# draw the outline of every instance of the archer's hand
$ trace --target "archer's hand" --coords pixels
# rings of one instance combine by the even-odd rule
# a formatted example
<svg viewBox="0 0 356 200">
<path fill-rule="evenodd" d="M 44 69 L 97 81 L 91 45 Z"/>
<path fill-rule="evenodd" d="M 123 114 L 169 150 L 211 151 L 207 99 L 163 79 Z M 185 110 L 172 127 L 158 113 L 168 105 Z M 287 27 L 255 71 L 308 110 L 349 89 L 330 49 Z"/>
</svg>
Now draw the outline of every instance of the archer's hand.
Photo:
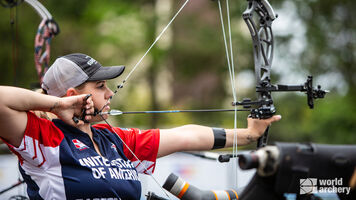
<svg viewBox="0 0 356 200">
<path fill-rule="evenodd" d="M 255 141 L 263 135 L 268 126 L 272 124 L 272 123 L 280 120 L 281 119 L 281 115 L 275 115 L 270 118 L 266 119 L 258 119 L 250 118 L 250 117 L 246 120 L 248 120 L 248 126 L 247 128 L 252 140 Z"/>
<path fill-rule="evenodd" d="M 84 124 L 84 121 L 80 120 L 76 124 L 73 120 L 73 117 L 79 118 L 82 114 L 82 110 L 85 109 L 86 114 L 85 118 L 87 121 L 91 120 L 92 116 L 94 112 L 94 104 L 91 97 L 87 98 L 86 99 L 86 94 L 81 95 L 66 97 L 61 98 L 51 109 L 50 112 L 52 112 L 55 114 L 66 123 L 73 126 L 79 126 Z"/>
</svg>

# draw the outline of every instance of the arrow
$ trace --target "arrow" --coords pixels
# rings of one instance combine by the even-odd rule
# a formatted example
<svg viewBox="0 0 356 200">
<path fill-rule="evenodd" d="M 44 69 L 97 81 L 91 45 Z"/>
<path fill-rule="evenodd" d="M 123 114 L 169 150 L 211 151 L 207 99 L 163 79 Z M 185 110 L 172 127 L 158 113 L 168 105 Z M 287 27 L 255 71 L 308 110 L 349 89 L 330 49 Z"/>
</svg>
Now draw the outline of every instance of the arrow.
<svg viewBox="0 0 356 200">
<path fill-rule="evenodd" d="M 107 112 L 102 112 L 98 114 L 102 115 L 104 114 L 113 115 L 132 114 L 154 114 L 171 113 L 178 113 L 197 112 L 225 112 L 244 111 L 251 111 L 251 109 L 209 109 L 191 110 L 169 110 L 151 111 L 122 111 L 113 109 Z"/>
</svg>

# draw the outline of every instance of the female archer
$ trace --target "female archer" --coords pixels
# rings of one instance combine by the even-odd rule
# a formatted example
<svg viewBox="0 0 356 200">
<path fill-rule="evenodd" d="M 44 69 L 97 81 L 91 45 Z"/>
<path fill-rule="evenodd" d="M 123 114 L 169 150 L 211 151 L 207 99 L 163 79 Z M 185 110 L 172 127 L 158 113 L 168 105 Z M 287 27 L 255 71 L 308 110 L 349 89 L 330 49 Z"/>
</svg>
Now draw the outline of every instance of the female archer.
<svg viewBox="0 0 356 200">
<path fill-rule="evenodd" d="M 0 86 L 0 137 L 17 156 L 20 162 L 19 169 L 28 187 L 27 191 L 30 199 L 140 199 L 141 193 L 141 185 L 136 172 L 152 174 L 157 158 L 179 151 L 208 150 L 233 146 L 234 131 L 237 133 L 238 145 L 246 145 L 260 137 L 268 125 L 279 120 L 281 116 L 274 116 L 269 119 L 261 120 L 248 118 L 248 127 L 241 129 L 232 129 L 214 128 L 197 125 L 189 125 L 168 129 L 162 129 L 140 130 L 136 128 L 125 129 L 104 124 L 90 124 L 108 119 L 108 114 L 95 114 L 99 109 L 104 113 L 110 110 L 110 99 L 113 93 L 108 87 L 106 80 L 113 79 L 124 72 L 124 66 L 102 67 L 100 63 L 86 55 L 77 53 L 64 56 L 57 59 L 45 74 L 43 81 L 42 88 L 47 95 L 20 88 Z M 56 117 L 52 120 L 37 117 L 32 111 L 40 111 L 49 112 Z"/>
</svg>

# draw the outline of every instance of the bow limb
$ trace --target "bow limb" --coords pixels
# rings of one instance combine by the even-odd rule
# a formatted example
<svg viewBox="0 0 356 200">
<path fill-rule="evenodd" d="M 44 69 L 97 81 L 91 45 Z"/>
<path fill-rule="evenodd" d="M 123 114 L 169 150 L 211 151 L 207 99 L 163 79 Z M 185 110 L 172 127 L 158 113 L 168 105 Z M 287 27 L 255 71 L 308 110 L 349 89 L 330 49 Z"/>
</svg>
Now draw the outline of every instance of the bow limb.
<svg viewBox="0 0 356 200">
<path fill-rule="evenodd" d="M 35 0 L 7 0 L 5 1 L 0 1 L 0 5 L 7 8 L 11 8 L 19 5 L 23 2 L 25 2 L 35 10 L 42 20 L 39 26 L 35 39 L 35 53 L 34 57 L 35 65 L 40 84 L 41 84 L 43 75 L 47 70 L 49 66 L 50 56 L 50 46 L 52 38 L 59 33 L 59 27 L 52 17 L 50 13 L 39 1 Z"/>
<path fill-rule="evenodd" d="M 33 8 L 34 8 L 37 13 L 39 14 L 42 19 L 52 19 L 52 15 L 49 12 L 39 1 L 35 0 L 23 0 L 28 4 Z"/>
<path fill-rule="evenodd" d="M 47 27 L 48 25 L 48 28 L 51 34 L 55 35 L 59 34 L 60 30 L 58 25 L 50 13 L 39 1 L 35 0 L 24 0 L 27 4 L 31 6 L 39 15 L 42 19 L 43 22 L 44 20 Z"/>
<path fill-rule="evenodd" d="M 52 38 L 59 33 L 59 27 L 52 17 L 50 13 L 39 1 L 35 0 L 24 0 L 27 4 L 31 6 L 39 15 L 43 19 L 39 25 L 37 33 L 35 37 L 35 48 L 34 57 L 35 65 L 40 84 L 41 84 L 43 75 L 49 67 L 50 57 L 50 46 Z"/>
</svg>

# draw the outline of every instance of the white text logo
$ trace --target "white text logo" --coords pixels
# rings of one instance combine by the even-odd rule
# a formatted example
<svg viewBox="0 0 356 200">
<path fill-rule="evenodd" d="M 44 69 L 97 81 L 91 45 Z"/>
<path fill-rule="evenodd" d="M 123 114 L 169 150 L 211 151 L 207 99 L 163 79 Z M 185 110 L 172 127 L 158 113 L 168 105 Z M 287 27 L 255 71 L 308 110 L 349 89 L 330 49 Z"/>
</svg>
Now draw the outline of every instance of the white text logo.
<svg viewBox="0 0 356 200">
<path fill-rule="evenodd" d="M 347 187 L 343 186 L 343 180 L 342 178 L 328 179 L 324 179 L 309 178 L 305 179 L 300 179 L 300 194 L 322 193 L 342 193 L 348 195 L 350 192 L 350 187 Z"/>
</svg>

